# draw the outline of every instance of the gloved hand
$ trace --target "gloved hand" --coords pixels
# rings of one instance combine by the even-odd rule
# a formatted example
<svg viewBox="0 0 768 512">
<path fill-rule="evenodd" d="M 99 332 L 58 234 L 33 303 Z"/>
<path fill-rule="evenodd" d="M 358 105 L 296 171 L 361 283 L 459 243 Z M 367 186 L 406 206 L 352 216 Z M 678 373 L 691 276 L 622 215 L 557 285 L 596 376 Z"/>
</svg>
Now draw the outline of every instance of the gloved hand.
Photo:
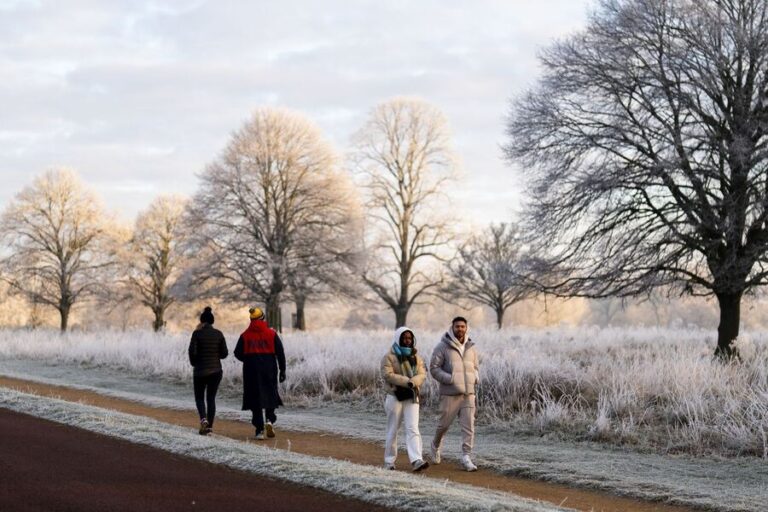
<svg viewBox="0 0 768 512">
<path fill-rule="evenodd" d="M 281 372 L 279 375 L 279 382 L 281 383 L 285 381 L 286 380 L 286 376 L 284 372 Z"/>
</svg>

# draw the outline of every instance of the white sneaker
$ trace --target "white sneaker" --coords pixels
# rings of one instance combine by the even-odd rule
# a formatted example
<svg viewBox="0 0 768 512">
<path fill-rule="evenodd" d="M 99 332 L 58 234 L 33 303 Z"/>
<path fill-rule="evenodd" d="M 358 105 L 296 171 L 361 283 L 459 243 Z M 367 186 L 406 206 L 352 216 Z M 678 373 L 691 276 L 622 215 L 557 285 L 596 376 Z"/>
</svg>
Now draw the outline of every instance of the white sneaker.
<svg viewBox="0 0 768 512">
<path fill-rule="evenodd" d="M 271 422 L 267 422 L 265 426 L 266 432 L 266 437 L 270 438 L 274 438 L 275 436 L 275 431 L 272 423 Z"/>
<path fill-rule="evenodd" d="M 440 449 L 435 446 L 434 443 L 431 443 L 430 448 L 430 455 L 431 463 L 437 465 L 441 463 L 441 458 Z"/>
<path fill-rule="evenodd" d="M 265 435 L 263 431 L 259 432 L 257 432 L 254 437 L 255 440 L 264 440 L 266 439 Z"/>
<path fill-rule="evenodd" d="M 466 471 L 471 472 L 477 471 L 477 467 L 472 461 L 469 455 L 465 454 L 466 455 L 463 455 L 461 459 L 461 463 L 463 467 Z"/>
</svg>

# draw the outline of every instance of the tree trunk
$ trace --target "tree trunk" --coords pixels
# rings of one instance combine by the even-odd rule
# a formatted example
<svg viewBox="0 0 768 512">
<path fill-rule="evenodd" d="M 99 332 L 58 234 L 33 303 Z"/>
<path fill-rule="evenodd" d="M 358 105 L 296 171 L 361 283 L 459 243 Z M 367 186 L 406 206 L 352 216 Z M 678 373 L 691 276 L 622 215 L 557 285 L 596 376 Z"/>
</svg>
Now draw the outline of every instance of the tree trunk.
<svg viewBox="0 0 768 512">
<path fill-rule="evenodd" d="M 267 324 L 272 328 L 279 332 L 282 332 L 282 323 L 280 305 L 280 300 L 279 296 L 268 297 L 266 304 L 266 311 L 265 313 Z"/>
<path fill-rule="evenodd" d="M 302 331 L 306 331 L 305 308 L 306 299 L 302 297 L 295 300 L 296 310 L 296 318 L 294 328 Z"/>
<path fill-rule="evenodd" d="M 71 305 L 59 305 L 60 321 L 60 331 L 63 332 L 67 331 L 68 325 L 68 319 L 70 311 Z"/>
<path fill-rule="evenodd" d="M 497 307 L 495 310 L 496 315 L 497 327 L 498 329 L 502 329 L 505 310 L 503 307 Z"/>
<path fill-rule="evenodd" d="M 29 326 L 32 330 L 36 329 L 41 326 L 43 321 L 40 314 L 40 309 L 38 301 L 34 299 L 29 317 Z"/>
<path fill-rule="evenodd" d="M 158 332 L 163 329 L 165 325 L 164 316 L 164 311 L 161 309 L 153 309 L 153 311 L 155 318 L 152 325 L 154 332 Z"/>
<path fill-rule="evenodd" d="M 396 320 L 396 324 L 395 329 L 406 325 L 406 322 L 409 309 L 407 305 L 399 305 L 395 310 Z"/>
<path fill-rule="evenodd" d="M 720 309 L 720 322 L 718 328 L 718 344 L 714 355 L 722 360 L 729 360 L 738 356 L 738 351 L 731 343 L 738 337 L 740 320 L 740 304 L 742 292 L 736 293 L 716 293 Z"/>
</svg>

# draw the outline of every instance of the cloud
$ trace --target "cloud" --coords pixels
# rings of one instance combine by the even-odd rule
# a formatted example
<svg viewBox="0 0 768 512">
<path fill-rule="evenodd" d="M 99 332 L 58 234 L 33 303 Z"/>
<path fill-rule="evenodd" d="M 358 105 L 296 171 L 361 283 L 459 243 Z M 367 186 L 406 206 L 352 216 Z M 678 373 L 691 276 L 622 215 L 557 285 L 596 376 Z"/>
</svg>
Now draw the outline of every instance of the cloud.
<svg viewBox="0 0 768 512">
<path fill-rule="evenodd" d="M 502 162 L 503 122 L 509 99 L 531 85 L 537 76 L 537 50 L 583 25 L 588 4 L 587 0 L 493 1 L 435 0 L 412 2 L 286 0 L 282 2 L 97 1 L 87 0 L 29 2 L 0 0 L 0 101 L 3 106 L 3 125 L 0 129 L 0 173 L 6 185 L 0 193 L 0 207 L 38 173 L 51 166 L 65 165 L 78 169 L 86 181 L 97 181 L 106 202 L 130 217 L 165 190 L 192 194 L 197 186 L 196 175 L 219 153 L 230 135 L 258 105 L 281 105 L 307 113 L 343 153 L 351 136 L 377 102 L 398 95 L 416 95 L 441 107 L 450 121 L 465 168 L 464 202 L 468 215 L 481 222 L 505 220 L 519 199 L 519 178 Z"/>
</svg>

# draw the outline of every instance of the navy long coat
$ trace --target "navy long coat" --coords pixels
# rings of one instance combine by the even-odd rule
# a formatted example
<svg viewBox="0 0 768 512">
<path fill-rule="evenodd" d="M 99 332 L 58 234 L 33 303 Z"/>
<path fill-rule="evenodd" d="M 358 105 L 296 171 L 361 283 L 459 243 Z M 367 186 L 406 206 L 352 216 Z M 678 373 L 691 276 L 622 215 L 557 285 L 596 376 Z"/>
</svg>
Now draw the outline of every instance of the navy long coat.
<svg viewBox="0 0 768 512">
<path fill-rule="evenodd" d="M 252 320 L 248 328 L 239 337 L 234 353 L 235 357 L 243 363 L 243 410 L 274 409 L 283 404 L 278 391 L 278 371 L 284 374 L 286 367 L 285 357 L 282 342 L 276 331 L 268 327 L 266 322 L 262 320 Z"/>
</svg>

